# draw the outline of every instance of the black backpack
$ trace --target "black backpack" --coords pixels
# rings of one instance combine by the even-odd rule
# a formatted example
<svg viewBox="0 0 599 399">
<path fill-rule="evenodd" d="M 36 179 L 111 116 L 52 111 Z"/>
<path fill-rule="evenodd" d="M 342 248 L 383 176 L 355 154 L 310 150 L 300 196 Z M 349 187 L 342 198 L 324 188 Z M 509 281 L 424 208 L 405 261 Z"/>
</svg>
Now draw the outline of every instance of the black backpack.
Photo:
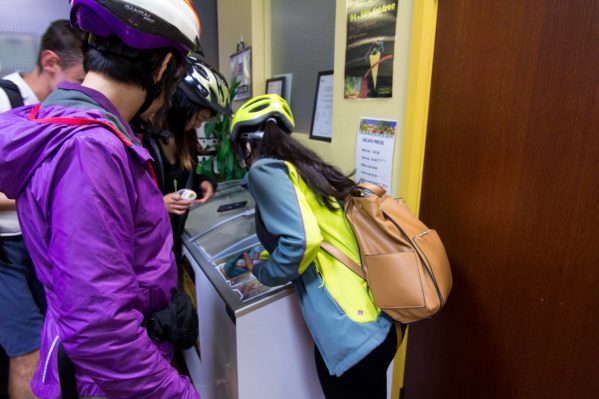
<svg viewBox="0 0 599 399">
<path fill-rule="evenodd" d="M 10 109 L 20 107 L 24 105 L 23 99 L 19 89 L 15 83 L 11 81 L 3 79 L 0 79 L 0 88 L 2 88 L 6 94 L 9 100 L 11 107 Z M 5 255 L 2 250 L 2 246 L 0 246 L 0 260 L 5 258 Z"/>
<path fill-rule="evenodd" d="M 13 82 L 9 80 L 4 79 L 0 79 L 0 88 L 2 88 L 6 94 L 10 102 L 12 108 L 17 108 L 23 106 L 24 104 L 20 91 L 17 85 Z"/>
</svg>

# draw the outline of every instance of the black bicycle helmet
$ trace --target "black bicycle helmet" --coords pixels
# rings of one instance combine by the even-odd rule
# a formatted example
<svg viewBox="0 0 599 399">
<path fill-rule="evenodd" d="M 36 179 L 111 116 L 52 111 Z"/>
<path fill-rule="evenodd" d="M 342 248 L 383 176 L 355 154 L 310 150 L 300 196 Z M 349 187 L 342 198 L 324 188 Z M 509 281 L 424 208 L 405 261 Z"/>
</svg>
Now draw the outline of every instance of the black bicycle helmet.
<svg viewBox="0 0 599 399">
<path fill-rule="evenodd" d="M 225 78 L 215 69 L 202 60 L 198 55 L 194 54 L 187 57 L 187 67 L 186 76 L 179 82 L 178 87 L 185 95 L 191 101 L 199 105 L 210 109 L 217 113 L 220 113 L 229 116 L 233 115 L 230 106 L 229 88 Z"/>
</svg>

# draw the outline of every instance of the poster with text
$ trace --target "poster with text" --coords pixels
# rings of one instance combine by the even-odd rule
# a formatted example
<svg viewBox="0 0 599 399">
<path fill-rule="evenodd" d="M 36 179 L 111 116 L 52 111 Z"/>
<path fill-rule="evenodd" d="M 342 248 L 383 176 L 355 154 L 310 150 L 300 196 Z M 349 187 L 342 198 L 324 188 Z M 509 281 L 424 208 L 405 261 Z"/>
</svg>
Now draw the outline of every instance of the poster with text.
<svg viewBox="0 0 599 399">
<path fill-rule="evenodd" d="M 311 127 L 310 134 L 311 139 L 326 141 L 331 142 L 332 136 L 333 95 L 334 79 L 333 71 L 324 71 L 319 73 L 318 77 L 316 95 Z"/>
<path fill-rule="evenodd" d="M 383 187 L 387 192 L 391 192 L 391 187 L 393 164 L 393 155 L 397 130 L 397 121 L 369 118 L 360 118 L 356 151 L 356 180 L 358 183 L 363 182 L 369 182 Z"/>
<path fill-rule="evenodd" d="M 397 16 L 398 0 L 347 0 L 347 39 L 345 73 L 344 95 L 346 99 L 392 97 L 393 73 L 393 65 Z"/>
</svg>

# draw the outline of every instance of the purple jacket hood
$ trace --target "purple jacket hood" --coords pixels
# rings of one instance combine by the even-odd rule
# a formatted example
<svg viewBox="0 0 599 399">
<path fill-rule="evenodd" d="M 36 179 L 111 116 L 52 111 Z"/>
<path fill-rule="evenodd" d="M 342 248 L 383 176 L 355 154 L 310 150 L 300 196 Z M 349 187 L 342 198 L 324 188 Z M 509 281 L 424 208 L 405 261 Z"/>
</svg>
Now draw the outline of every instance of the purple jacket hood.
<svg viewBox="0 0 599 399">
<path fill-rule="evenodd" d="M 29 106 L 7 111 L 0 120 L 0 192 L 4 192 L 10 198 L 17 198 L 30 179 L 34 171 L 38 169 L 45 161 L 52 157 L 61 146 L 75 135 L 79 129 L 72 127 L 66 130 L 64 126 L 40 124 L 29 120 L 28 115 L 35 106 Z M 59 114 L 64 117 L 89 118 L 100 118 L 104 119 L 100 112 L 95 110 L 86 111 L 62 107 Z M 42 114 L 53 113 L 51 109 L 44 109 Z"/>
</svg>

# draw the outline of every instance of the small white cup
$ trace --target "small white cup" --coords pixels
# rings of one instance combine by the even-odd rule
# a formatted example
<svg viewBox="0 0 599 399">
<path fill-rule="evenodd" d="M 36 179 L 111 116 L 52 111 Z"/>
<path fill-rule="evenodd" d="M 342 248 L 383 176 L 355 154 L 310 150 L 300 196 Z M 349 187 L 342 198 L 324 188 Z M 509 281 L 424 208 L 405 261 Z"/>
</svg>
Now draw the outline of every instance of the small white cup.
<svg viewBox="0 0 599 399">
<path fill-rule="evenodd" d="M 195 191 L 188 189 L 182 189 L 177 191 L 178 192 L 176 193 L 180 195 L 182 199 L 189 201 L 195 200 L 197 197 L 197 195 Z"/>
</svg>

